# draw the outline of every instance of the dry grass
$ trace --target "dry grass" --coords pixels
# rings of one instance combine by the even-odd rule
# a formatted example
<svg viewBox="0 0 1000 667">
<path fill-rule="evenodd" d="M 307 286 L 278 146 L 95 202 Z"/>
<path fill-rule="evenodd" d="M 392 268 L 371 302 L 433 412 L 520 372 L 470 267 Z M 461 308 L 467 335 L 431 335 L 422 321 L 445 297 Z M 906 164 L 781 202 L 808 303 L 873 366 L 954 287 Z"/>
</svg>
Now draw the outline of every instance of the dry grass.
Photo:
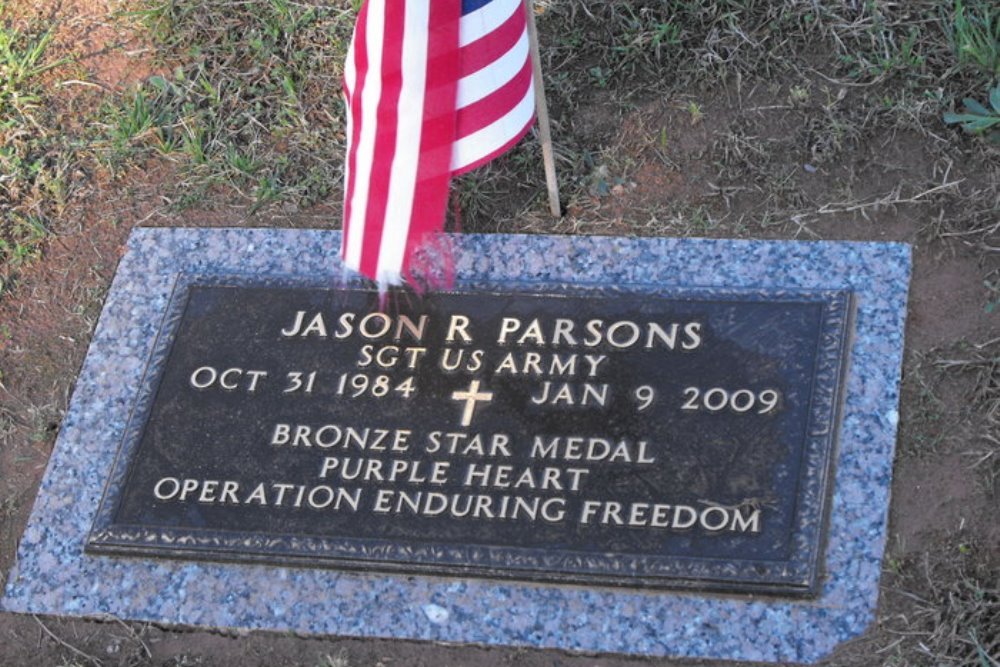
<svg viewBox="0 0 1000 667">
<path fill-rule="evenodd" d="M 885 619 L 889 637 L 896 638 L 878 649 L 883 664 L 937 667 L 998 667 L 1000 661 L 1000 571 L 981 545 L 972 542 L 955 544 L 950 553 L 935 556 L 927 555 L 919 562 L 909 564 L 900 586 L 890 595 L 901 599 L 906 611 Z"/>
<path fill-rule="evenodd" d="M 877 664 L 976 667 L 997 667 L 1000 663 L 1000 561 L 989 542 L 977 533 L 961 528 L 944 539 L 937 549 L 898 560 L 890 557 L 887 574 L 891 583 L 886 588 L 891 613 L 885 613 L 881 623 L 886 630 L 883 641 L 872 640 L 872 648 L 880 656 Z M 908 361 L 903 401 L 909 412 L 900 437 L 902 456 L 930 456 L 947 440 L 964 454 L 971 480 L 980 479 L 982 492 L 995 503 L 1000 485 L 1000 338 L 977 344 L 965 343 L 912 356 Z M 942 400 L 948 394 L 956 395 L 957 401 Z M 960 432 L 955 428 L 959 423 L 970 427 Z"/>
<path fill-rule="evenodd" d="M 978 440 L 968 454 L 971 461 L 971 467 L 980 471 L 986 484 L 987 492 L 994 497 L 1000 496 L 1000 338 L 972 346 L 963 358 L 938 359 L 935 365 L 947 371 L 971 375 L 973 379 L 973 390 L 969 398 L 982 422 Z"/>
<path fill-rule="evenodd" d="M 882 210 L 913 210 L 917 204 L 941 213 L 932 232 L 979 245 L 987 255 L 999 247 L 994 211 L 1000 201 L 998 149 L 988 142 L 959 136 L 941 120 L 964 96 L 984 97 L 994 80 L 989 52 L 971 58 L 969 28 L 959 32 L 959 14 L 976 25 L 992 16 L 989 3 L 972 2 L 960 7 L 939 1 L 849 3 L 747 0 L 613 3 L 549 0 L 540 18 L 547 85 L 552 105 L 561 187 L 577 228 L 623 231 L 612 197 L 593 186 L 603 178 L 612 186 L 645 165 L 659 163 L 683 175 L 695 160 L 711 160 L 715 171 L 710 183 L 716 195 L 678 206 L 668 201 L 630 211 L 634 233 L 721 233 L 731 236 L 759 232 L 813 236 L 812 225 L 833 214 L 867 215 Z M 459 202 L 469 229 L 480 231 L 527 227 L 549 232 L 552 224 L 541 214 L 537 151 L 530 143 L 488 171 L 474 173 L 459 181 Z M 880 193 L 860 192 L 871 176 L 861 173 L 848 157 L 902 133 L 920 137 L 935 156 L 934 175 L 902 180 Z M 703 153 L 682 157 L 668 145 L 677 128 L 647 126 L 645 137 L 630 137 L 633 145 L 645 140 L 645 151 L 623 151 L 621 126 L 670 100 L 687 100 L 694 124 L 702 119 L 721 127 Z M 808 187 L 804 169 L 832 174 L 841 193 L 821 198 Z M 678 226 L 671 222 L 693 210 L 712 222 Z M 528 210 L 509 208 L 511 195 L 532 203 Z M 590 123 L 595 109 L 619 122 Z M 780 104 L 759 105 L 757 99 L 783 97 Z M 620 164 L 623 153 L 633 156 L 631 164 Z"/>
</svg>

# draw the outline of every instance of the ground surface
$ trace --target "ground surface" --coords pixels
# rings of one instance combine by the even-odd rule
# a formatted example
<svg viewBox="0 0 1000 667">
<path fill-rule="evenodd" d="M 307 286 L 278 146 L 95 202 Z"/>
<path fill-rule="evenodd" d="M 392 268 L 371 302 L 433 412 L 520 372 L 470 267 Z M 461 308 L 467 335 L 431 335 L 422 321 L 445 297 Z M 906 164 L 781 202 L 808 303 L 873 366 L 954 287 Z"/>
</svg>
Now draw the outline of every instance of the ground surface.
<svg viewBox="0 0 1000 667">
<path fill-rule="evenodd" d="M 1000 151 L 984 137 L 966 135 L 941 120 L 966 95 L 984 102 L 1000 71 L 1000 16 L 993 17 L 994 60 L 982 65 L 962 55 L 961 11 L 951 2 L 594 2 L 549 0 L 539 17 L 566 216 L 548 219 L 537 143 L 532 137 L 501 161 L 457 182 L 454 221 L 467 231 L 905 241 L 915 247 L 901 416 L 879 618 L 868 634 L 830 657 L 829 665 L 1000 665 L 1000 488 L 1000 314 Z M 0 571 L 6 577 L 125 238 L 134 225 L 337 227 L 342 132 L 336 82 L 352 11 L 350 2 L 119 3 L 108 0 L 24 0 L 0 5 L 0 29 L 23 37 L 5 52 L 21 54 L 47 30 L 53 31 L 39 64 L 14 77 L 10 56 L 0 64 L 0 234 L 4 251 L 0 273 Z M 232 636 L 117 622 L 88 622 L 0 615 L 0 665 L 582 665 L 685 664 L 670 661 L 375 640 L 303 639 L 267 634 Z M 966 3 L 968 12 L 990 6 Z"/>
</svg>

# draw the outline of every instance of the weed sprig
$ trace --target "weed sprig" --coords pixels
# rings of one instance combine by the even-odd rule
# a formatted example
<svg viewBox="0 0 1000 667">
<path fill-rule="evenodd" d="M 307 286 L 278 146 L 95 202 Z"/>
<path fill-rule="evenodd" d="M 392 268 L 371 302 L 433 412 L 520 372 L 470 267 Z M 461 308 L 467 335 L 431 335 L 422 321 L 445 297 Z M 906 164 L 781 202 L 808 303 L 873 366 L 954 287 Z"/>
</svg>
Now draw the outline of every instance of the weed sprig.
<svg viewBox="0 0 1000 667">
<path fill-rule="evenodd" d="M 943 118 L 947 124 L 958 124 L 962 129 L 971 134 L 990 134 L 994 139 L 998 138 L 998 126 L 1000 126 L 1000 81 L 990 92 L 989 101 L 990 109 L 972 98 L 964 98 L 963 103 L 965 108 L 964 113 L 946 113 Z"/>
</svg>

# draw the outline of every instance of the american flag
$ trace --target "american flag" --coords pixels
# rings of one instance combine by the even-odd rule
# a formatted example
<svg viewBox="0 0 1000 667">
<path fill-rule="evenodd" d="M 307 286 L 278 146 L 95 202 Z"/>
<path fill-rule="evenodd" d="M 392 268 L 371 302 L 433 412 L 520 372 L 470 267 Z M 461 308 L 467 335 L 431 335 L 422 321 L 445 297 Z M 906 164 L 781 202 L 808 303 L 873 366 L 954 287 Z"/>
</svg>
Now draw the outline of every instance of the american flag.
<svg viewBox="0 0 1000 667">
<path fill-rule="evenodd" d="M 345 67 L 344 86 L 347 105 L 347 155 L 345 173 L 344 230 L 341 252 L 346 266 L 378 281 L 381 285 L 396 284 L 408 276 L 415 251 L 443 228 L 450 177 L 480 166 L 512 147 L 529 129 L 534 117 L 534 91 L 524 0 L 365 0 L 360 10 Z"/>
</svg>

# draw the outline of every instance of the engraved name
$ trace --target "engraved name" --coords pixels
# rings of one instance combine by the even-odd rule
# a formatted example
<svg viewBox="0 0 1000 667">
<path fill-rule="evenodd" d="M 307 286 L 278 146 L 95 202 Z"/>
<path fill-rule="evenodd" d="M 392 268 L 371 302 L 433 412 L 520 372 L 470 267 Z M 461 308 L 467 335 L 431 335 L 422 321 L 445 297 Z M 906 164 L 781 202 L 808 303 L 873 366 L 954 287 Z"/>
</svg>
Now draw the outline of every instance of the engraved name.
<svg viewBox="0 0 1000 667">
<path fill-rule="evenodd" d="M 513 317 L 503 317 L 491 340 L 498 345 L 570 347 L 595 348 L 601 346 L 622 350 L 639 346 L 646 349 L 662 348 L 672 350 L 693 351 L 703 344 L 703 324 L 698 321 L 664 323 L 652 321 L 640 322 L 629 320 L 612 321 L 596 318 L 580 321 L 569 318 L 536 318 L 529 320 Z M 422 315 L 415 320 L 408 316 L 374 312 L 363 314 L 349 311 L 338 314 L 328 324 L 328 316 L 320 311 L 297 310 L 287 327 L 280 329 L 280 336 L 287 338 L 327 338 L 343 340 L 355 337 L 370 340 L 387 340 L 423 343 L 428 329 L 429 315 Z M 472 343 L 475 337 L 469 332 L 471 321 L 468 315 L 454 314 L 449 317 L 443 343 Z"/>
</svg>

